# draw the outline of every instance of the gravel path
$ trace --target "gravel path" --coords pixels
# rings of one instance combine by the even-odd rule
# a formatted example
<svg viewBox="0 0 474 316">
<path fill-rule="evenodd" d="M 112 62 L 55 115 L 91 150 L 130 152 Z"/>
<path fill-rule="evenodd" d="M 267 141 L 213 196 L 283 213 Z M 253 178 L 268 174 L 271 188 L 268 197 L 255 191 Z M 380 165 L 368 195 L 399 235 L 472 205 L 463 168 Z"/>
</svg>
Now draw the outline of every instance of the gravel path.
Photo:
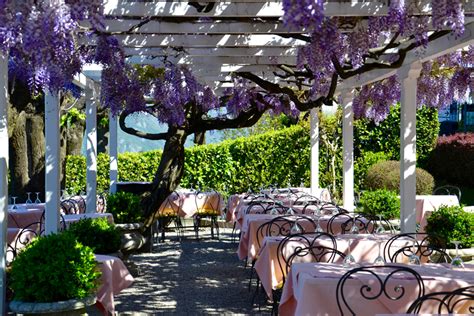
<svg viewBox="0 0 474 316">
<path fill-rule="evenodd" d="M 140 314 L 145 315 L 165 314 L 184 315 L 209 314 L 269 314 L 270 309 L 264 304 L 260 308 L 251 306 L 252 293 L 248 291 L 248 284 L 249 268 L 245 269 L 242 262 L 238 260 L 236 252 L 237 243 L 231 241 L 231 229 L 221 229 L 220 240 L 210 240 L 210 230 L 200 231 L 200 241 L 196 240 L 191 232 L 187 233 L 184 239 L 180 243 L 176 239 L 174 233 L 170 233 L 171 240 L 155 245 L 153 252 L 133 255 L 129 258 L 138 271 L 139 275 L 132 286 L 116 296 L 116 309 L 120 315 Z"/>
</svg>

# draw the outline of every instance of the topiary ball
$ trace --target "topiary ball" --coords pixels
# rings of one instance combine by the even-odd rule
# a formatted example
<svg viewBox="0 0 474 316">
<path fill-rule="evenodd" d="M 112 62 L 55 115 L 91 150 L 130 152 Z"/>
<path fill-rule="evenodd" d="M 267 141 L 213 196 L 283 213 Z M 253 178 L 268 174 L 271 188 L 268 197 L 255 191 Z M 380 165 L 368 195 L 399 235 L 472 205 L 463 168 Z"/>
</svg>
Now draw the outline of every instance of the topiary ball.
<svg viewBox="0 0 474 316">
<path fill-rule="evenodd" d="M 73 223 L 70 226 L 65 233 L 72 235 L 81 243 L 93 249 L 94 253 L 101 254 L 107 254 L 114 253 L 120 250 L 121 244 L 121 232 L 116 228 L 114 224 L 109 223 L 107 218 L 86 218 Z"/>
<path fill-rule="evenodd" d="M 395 192 L 383 189 L 373 191 L 366 191 L 361 195 L 360 203 L 363 208 L 363 213 L 375 217 L 380 214 L 383 218 L 388 220 L 400 218 L 400 200 Z"/>
<path fill-rule="evenodd" d="M 392 191 L 398 192 L 400 187 L 400 162 L 396 161 L 382 161 L 372 166 L 368 169 L 365 184 L 368 190 L 386 189 Z M 420 168 L 416 168 L 416 193 L 420 195 L 427 194 L 432 194 L 434 187 L 434 178 L 425 170 Z"/>
<path fill-rule="evenodd" d="M 9 276 L 10 286 L 14 293 L 14 300 L 29 302 L 54 302 L 72 299 L 82 299 L 94 294 L 98 286 L 100 274 L 92 249 L 79 243 L 71 234 L 54 234 L 34 239 L 24 250 L 20 252 L 12 263 Z"/>
</svg>

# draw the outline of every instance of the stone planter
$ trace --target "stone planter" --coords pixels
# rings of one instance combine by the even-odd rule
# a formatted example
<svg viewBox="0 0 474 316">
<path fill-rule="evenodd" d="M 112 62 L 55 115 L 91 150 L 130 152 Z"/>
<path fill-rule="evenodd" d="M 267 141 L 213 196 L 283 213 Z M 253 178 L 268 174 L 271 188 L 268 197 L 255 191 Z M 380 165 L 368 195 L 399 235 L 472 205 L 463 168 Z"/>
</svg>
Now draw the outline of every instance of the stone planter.
<svg viewBox="0 0 474 316">
<path fill-rule="evenodd" d="M 82 299 L 73 299 L 65 301 L 54 302 L 46 303 L 24 302 L 20 301 L 11 301 L 9 305 L 11 311 L 20 315 L 38 315 L 59 316 L 63 316 L 69 315 L 74 316 L 83 315 L 87 315 L 86 311 L 86 307 L 96 304 L 96 296 L 92 296 Z"/>
</svg>

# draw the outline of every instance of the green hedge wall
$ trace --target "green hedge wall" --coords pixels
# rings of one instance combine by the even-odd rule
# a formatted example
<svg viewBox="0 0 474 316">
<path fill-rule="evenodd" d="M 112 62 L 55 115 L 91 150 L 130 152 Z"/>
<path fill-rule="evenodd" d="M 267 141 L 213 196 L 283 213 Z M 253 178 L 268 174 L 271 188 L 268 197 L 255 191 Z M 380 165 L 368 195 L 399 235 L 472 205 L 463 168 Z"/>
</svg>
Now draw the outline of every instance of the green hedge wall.
<svg viewBox="0 0 474 316">
<path fill-rule="evenodd" d="M 281 130 L 258 135 L 228 140 L 221 143 L 193 147 L 186 149 L 184 174 L 181 183 L 182 187 L 192 187 L 212 188 L 229 194 L 246 191 L 250 188 L 256 190 L 261 187 L 273 184 L 283 187 L 289 185 L 310 184 L 310 155 L 309 122 L 304 122 Z M 366 120 L 359 120 L 354 123 L 355 147 L 355 191 L 362 189 L 368 168 L 377 162 L 392 159 L 398 159 L 399 151 L 399 126 L 400 108 L 396 106 L 386 120 L 377 125 Z M 336 155 L 331 154 L 320 141 L 320 186 L 330 187 L 332 181 L 331 157 L 336 156 L 335 165 L 336 187 L 340 191 L 342 187 L 342 132 L 339 110 L 336 115 L 320 117 L 320 134 L 325 133 L 330 141 L 338 148 Z M 119 181 L 152 181 L 161 157 L 161 151 L 152 151 L 148 152 L 119 154 Z M 436 142 L 439 127 L 436 110 L 422 108 L 417 113 L 417 147 L 418 157 L 424 161 Z M 69 193 L 85 191 L 86 168 L 85 157 L 79 156 L 68 156 L 66 162 L 66 187 Z M 109 160 L 106 154 L 98 154 L 98 191 L 107 191 L 109 184 Z M 341 192 L 334 192 L 337 199 Z"/>
<path fill-rule="evenodd" d="M 181 183 L 182 187 L 199 186 L 205 188 L 212 188 L 230 193 L 246 191 L 250 188 L 255 190 L 262 186 L 273 184 L 285 187 L 289 182 L 293 185 L 299 185 L 303 180 L 307 186 L 309 182 L 309 162 L 310 156 L 309 131 L 306 126 L 295 125 L 286 129 L 259 135 L 213 144 L 193 147 L 185 150 L 185 170 Z M 119 181 L 152 181 L 161 156 L 161 150 L 139 153 L 129 153 L 119 154 L 118 164 L 119 168 Z M 85 156 L 68 156 L 66 162 L 66 187 L 69 193 L 76 193 L 85 190 L 86 171 Z M 98 154 L 98 191 L 104 191 L 108 190 L 108 156 L 104 154 Z"/>
</svg>

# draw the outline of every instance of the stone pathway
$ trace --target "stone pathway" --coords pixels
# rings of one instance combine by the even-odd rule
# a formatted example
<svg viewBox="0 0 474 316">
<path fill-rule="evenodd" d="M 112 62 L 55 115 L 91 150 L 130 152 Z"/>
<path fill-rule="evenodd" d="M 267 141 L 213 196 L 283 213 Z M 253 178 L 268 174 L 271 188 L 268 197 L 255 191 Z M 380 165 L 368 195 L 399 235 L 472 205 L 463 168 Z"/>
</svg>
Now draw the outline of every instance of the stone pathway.
<svg viewBox="0 0 474 316">
<path fill-rule="evenodd" d="M 133 255 L 129 259 L 135 266 L 139 274 L 131 288 L 125 290 L 116 297 L 116 310 L 121 315 L 142 315 L 169 314 L 180 315 L 225 314 L 229 315 L 242 314 L 269 314 L 270 308 L 262 304 L 261 309 L 251 306 L 252 294 L 248 289 L 249 268 L 245 269 L 242 262 L 238 260 L 236 252 L 237 244 L 231 240 L 231 229 L 221 229 L 220 241 L 210 239 L 210 230 L 200 231 L 200 241 L 196 240 L 192 232 L 188 232 L 182 242 L 177 242 L 175 233 L 169 233 L 171 240 L 155 245 L 153 252 Z"/>
</svg>

